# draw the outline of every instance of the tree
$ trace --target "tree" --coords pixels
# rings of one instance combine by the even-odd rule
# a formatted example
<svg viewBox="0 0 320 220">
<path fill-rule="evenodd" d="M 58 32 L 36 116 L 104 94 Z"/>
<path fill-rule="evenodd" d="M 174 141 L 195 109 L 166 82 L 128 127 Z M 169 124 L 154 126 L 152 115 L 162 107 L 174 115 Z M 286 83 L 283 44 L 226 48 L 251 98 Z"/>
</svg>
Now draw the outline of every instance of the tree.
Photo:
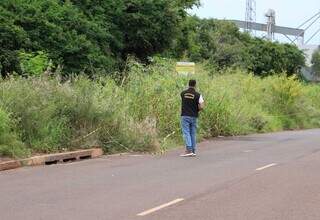
<svg viewBox="0 0 320 220">
<path fill-rule="evenodd" d="M 179 57 L 183 56 L 189 58 L 193 61 L 200 62 L 206 60 L 213 66 L 219 69 L 236 65 L 241 65 L 245 63 L 245 59 L 247 59 L 245 46 L 242 39 L 247 36 L 241 33 L 233 23 L 225 21 L 221 21 L 210 19 L 201 19 L 195 16 L 188 18 L 184 24 L 178 37 L 175 42 L 175 46 L 172 48 L 171 53 Z"/>
<path fill-rule="evenodd" d="M 288 75 L 299 72 L 300 68 L 304 65 L 305 59 L 303 53 L 294 45 L 276 43 L 257 38 L 253 38 L 248 34 L 240 32 L 236 25 L 231 22 L 211 19 L 201 19 L 195 16 L 187 19 L 182 27 L 180 35 L 176 38 L 174 47 L 167 53 L 178 58 L 187 58 L 196 62 L 205 62 L 217 69 L 222 69 L 232 67 L 238 67 L 249 70 L 257 75 L 263 76 L 275 73 L 287 72 Z"/>
<path fill-rule="evenodd" d="M 0 0 L 0 71 L 3 76 L 13 72 L 22 73 L 21 65 L 26 71 L 26 66 L 32 68 L 40 65 L 22 65 L 19 54 L 23 53 L 33 55 L 39 51 L 47 55 L 47 59 L 52 61 L 54 66 L 62 68 L 64 74 L 79 73 L 83 72 L 90 75 L 98 73 L 108 73 L 121 68 L 129 55 L 133 55 L 147 62 L 148 57 L 160 54 L 177 58 L 186 58 L 198 62 L 204 61 L 217 69 L 222 69 L 230 67 L 240 67 L 253 72 L 258 75 L 266 75 L 276 72 L 285 72 L 289 74 L 298 72 L 304 62 L 303 53 L 294 46 L 286 44 L 275 43 L 253 38 L 242 32 L 232 22 L 210 19 L 201 19 L 195 16 L 189 16 L 186 10 L 199 4 L 199 0 L 63 0 Z M 29 72 L 38 72 L 39 67 L 36 71 L 28 69 Z"/>
<path fill-rule="evenodd" d="M 91 74 L 102 69 L 112 69 L 117 63 L 116 58 L 109 49 L 110 47 L 109 32 L 105 27 L 101 27 L 98 23 L 88 20 L 84 14 L 68 1 L 64 3 L 59 0 L 31 0 L 27 2 L 22 0 L 2 0 L 0 4 L 1 15 L 6 18 L 0 20 L 0 28 L 5 31 L 0 36 L 1 42 L 7 42 L 6 47 L 8 47 L 7 53 L 12 53 L 16 55 L 18 51 L 23 49 L 27 52 L 43 51 L 49 54 L 49 58 L 53 60 L 54 64 L 63 66 L 65 73 L 78 73 L 82 71 Z M 2 73 L 15 71 L 19 72 L 17 65 L 13 66 L 11 65 L 20 62 L 12 56 L 10 60 L 11 66 L 5 65 L 5 61 L 1 60 L 2 66 Z M 6 51 L 2 48 L 1 54 L 3 58 Z"/>
<path fill-rule="evenodd" d="M 180 25 L 187 17 L 186 9 L 198 4 L 200 0 L 77 0 L 1 0 L 0 5 L 0 68 L 2 75 L 13 72 L 21 73 L 18 55 L 20 50 L 31 54 L 38 51 L 44 51 L 52 61 L 54 65 L 63 67 L 63 72 L 67 74 L 84 72 L 90 74 L 110 72 L 120 67 L 129 54 L 134 55 L 143 60 L 150 56 L 157 54 L 171 47 L 173 41 L 180 30 Z"/>
<path fill-rule="evenodd" d="M 139 58 L 144 60 L 149 56 L 159 53 L 161 53 L 172 46 L 173 41 L 179 33 L 181 24 L 187 17 L 186 9 L 200 2 L 197 0 L 123 0 L 124 12 L 119 22 L 120 29 L 124 31 L 123 36 L 125 42 L 125 46 L 123 51 L 123 55 L 131 54 L 135 55 Z"/>
<path fill-rule="evenodd" d="M 19 64 L 18 53 L 19 49 L 23 47 L 28 43 L 28 39 L 27 34 L 21 27 L 14 25 L 14 14 L 4 9 L 1 5 L 4 2 L 1 2 L 0 5 L 0 71 L 2 76 L 5 76 L 6 74 L 14 71 L 21 72 Z"/>
<path fill-rule="evenodd" d="M 281 73 L 285 72 L 289 75 L 296 73 L 298 73 L 305 63 L 305 58 L 303 52 L 293 45 L 285 44 L 281 44 L 277 42 L 272 42 L 261 39 L 256 38 L 252 39 L 248 42 L 249 53 L 250 59 L 249 57 L 248 69 L 258 75 L 264 76 L 276 73 Z"/>
</svg>

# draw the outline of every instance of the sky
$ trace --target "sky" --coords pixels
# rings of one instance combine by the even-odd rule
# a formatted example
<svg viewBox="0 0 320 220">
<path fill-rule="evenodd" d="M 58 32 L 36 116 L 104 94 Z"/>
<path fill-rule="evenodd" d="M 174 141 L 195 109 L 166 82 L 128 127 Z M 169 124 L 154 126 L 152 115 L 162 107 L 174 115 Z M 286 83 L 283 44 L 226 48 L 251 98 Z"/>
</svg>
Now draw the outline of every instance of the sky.
<svg viewBox="0 0 320 220">
<path fill-rule="evenodd" d="M 265 23 L 266 19 L 263 15 L 270 9 L 274 9 L 276 12 L 276 24 L 282 26 L 286 26 L 296 28 L 309 18 L 310 18 L 318 12 L 320 11 L 320 0 L 256 0 L 257 7 L 256 11 L 257 15 L 257 22 L 261 23 Z M 202 18 L 234 19 L 239 20 L 245 20 L 245 16 L 246 0 L 201 0 L 202 7 L 198 8 L 194 8 L 190 13 L 195 14 Z M 306 31 L 306 35 L 305 40 L 308 40 L 320 27 L 320 19 L 318 22 L 312 26 L 313 27 Z M 320 32 L 309 44 L 320 44 Z M 285 37 L 277 36 L 279 41 L 285 41 Z"/>
</svg>

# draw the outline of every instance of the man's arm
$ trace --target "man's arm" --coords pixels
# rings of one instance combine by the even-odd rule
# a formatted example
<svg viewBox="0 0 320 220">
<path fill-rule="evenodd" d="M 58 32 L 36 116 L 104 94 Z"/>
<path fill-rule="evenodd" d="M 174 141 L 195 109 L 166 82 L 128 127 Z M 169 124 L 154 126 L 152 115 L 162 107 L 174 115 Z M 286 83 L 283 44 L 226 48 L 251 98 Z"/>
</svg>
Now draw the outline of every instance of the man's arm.
<svg viewBox="0 0 320 220">
<path fill-rule="evenodd" d="M 202 96 L 203 95 L 200 95 L 198 107 L 199 111 L 202 111 L 204 108 L 204 100 Z"/>
</svg>

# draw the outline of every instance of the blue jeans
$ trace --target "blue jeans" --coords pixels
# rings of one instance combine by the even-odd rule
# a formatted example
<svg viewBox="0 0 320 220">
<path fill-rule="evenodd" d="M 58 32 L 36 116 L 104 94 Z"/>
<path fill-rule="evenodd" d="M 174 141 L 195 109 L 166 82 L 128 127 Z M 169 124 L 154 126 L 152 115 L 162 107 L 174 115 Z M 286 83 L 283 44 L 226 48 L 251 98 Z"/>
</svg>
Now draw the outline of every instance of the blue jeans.
<svg viewBox="0 0 320 220">
<path fill-rule="evenodd" d="M 182 116 L 181 119 L 181 123 L 182 131 L 184 139 L 186 146 L 187 151 L 195 153 L 196 149 L 196 139 L 197 123 L 197 119 L 196 117 Z"/>
</svg>

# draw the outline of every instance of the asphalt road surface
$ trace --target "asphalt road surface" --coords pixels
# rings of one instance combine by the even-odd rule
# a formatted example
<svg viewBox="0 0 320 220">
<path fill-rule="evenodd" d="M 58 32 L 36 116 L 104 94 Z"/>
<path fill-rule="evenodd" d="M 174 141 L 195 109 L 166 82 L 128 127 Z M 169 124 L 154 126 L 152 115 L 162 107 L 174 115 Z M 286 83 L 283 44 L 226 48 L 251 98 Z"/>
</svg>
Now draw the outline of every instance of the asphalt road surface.
<svg viewBox="0 0 320 220">
<path fill-rule="evenodd" d="M 99 159 L 69 164 L 30 168 L 23 168 L 0 173 L 0 220 L 127 220 L 133 219 L 162 220 L 297 220 L 320 220 L 320 130 L 307 130 L 221 139 L 209 141 L 200 144 L 199 155 L 195 158 L 182 158 L 178 156 L 183 149 L 171 151 L 164 156 L 138 155 L 106 157 Z"/>
</svg>

